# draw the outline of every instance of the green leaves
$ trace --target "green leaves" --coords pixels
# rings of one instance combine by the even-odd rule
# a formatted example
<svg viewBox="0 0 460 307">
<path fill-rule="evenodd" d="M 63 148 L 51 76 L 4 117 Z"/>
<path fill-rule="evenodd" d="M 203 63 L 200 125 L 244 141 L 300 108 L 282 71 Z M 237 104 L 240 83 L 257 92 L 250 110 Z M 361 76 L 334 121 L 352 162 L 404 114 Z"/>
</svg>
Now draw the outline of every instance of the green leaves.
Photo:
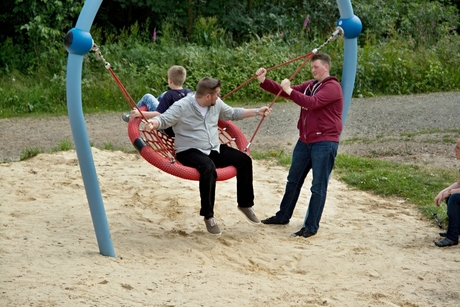
<svg viewBox="0 0 460 307">
<path fill-rule="evenodd" d="M 193 89 L 200 78 L 209 76 L 222 79 L 222 93 L 226 94 L 254 75 L 259 67 L 272 67 L 309 52 L 321 45 L 332 33 L 338 13 L 335 0 L 326 0 L 320 7 L 289 1 L 251 1 L 247 3 L 235 0 L 217 1 L 206 7 L 206 1 L 177 0 L 173 3 L 147 1 L 135 3 L 131 0 L 119 0 L 105 4 L 98 14 L 99 22 L 90 29 L 93 39 L 135 100 L 147 92 L 156 95 L 166 90 L 166 70 L 173 65 L 182 65 L 188 70 L 186 86 Z M 371 4 L 364 0 L 353 1 L 356 15 L 360 17 L 365 25 L 364 31 L 359 37 L 358 62 L 354 96 L 396 95 L 460 90 L 460 40 L 453 30 L 458 26 L 458 9 L 436 1 L 411 2 L 399 0 L 375 1 Z M 65 78 L 67 53 L 63 47 L 62 38 L 74 24 L 84 0 L 6 0 L 5 7 L 14 9 L 0 15 L 0 24 L 9 21 L 16 25 L 16 34 L 1 41 L 0 56 L 0 108 L 5 114 L 52 112 L 65 112 Z M 126 103 L 101 62 L 90 53 L 84 60 L 83 82 L 84 107 L 90 110 L 118 110 L 126 108 Z M 145 13 L 144 23 L 129 21 L 130 26 L 114 29 L 104 17 L 113 17 L 111 11 L 117 4 L 133 10 L 141 8 Z M 253 81 L 227 98 L 227 102 L 246 102 L 271 101 L 273 96 L 259 89 L 257 81 Z M 343 39 L 337 39 L 319 51 L 329 53 L 333 60 L 331 74 L 341 79 L 343 63 Z M 277 81 L 290 77 L 302 61 L 298 61 L 269 72 L 269 77 Z M 295 85 L 311 77 L 309 62 L 292 81 Z M 309 22 L 304 28 L 305 10 L 301 10 L 302 5 L 308 8 Z M 383 3 L 381 11 L 373 9 L 379 1 Z M 153 40 L 153 29 L 157 29 L 156 40 Z M 156 8 L 150 12 L 147 8 L 152 5 Z M 190 25 L 193 34 L 187 35 Z M 18 82 L 10 83 L 14 76 Z M 162 15 L 168 7 L 168 14 Z"/>
</svg>

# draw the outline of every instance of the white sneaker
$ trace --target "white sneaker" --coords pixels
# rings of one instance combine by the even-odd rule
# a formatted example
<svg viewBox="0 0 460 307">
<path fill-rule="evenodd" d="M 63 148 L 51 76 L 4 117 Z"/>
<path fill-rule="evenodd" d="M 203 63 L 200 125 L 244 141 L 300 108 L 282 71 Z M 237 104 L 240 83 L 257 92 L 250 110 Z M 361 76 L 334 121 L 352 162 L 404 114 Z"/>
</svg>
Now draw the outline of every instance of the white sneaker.
<svg viewBox="0 0 460 307">
<path fill-rule="evenodd" d="M 255 224 L 259 224 L 260 222 L 260 221 L 255 214 L 254 209 L 251 207 L 246 208 L 240 207 L 238 205 L 238 208 L 246 217 L 250 223 Z"/>
<path fill-rule="evenodd" d="M 216 223 L 214 218 L 213 217 L 209 219 L 204 219 L 205 224 L 208 232 L 213 235 L 220 235 L 221 233 L 220 229 Z"/>
</svg>

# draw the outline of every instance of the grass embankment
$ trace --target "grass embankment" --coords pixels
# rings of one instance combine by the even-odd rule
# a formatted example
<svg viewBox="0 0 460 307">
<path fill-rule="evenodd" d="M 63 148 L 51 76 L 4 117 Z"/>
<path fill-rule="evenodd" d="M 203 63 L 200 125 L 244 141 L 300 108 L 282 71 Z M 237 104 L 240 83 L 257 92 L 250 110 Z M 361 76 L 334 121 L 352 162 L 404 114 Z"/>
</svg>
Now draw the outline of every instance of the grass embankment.
<svg viewBox="0 0 460 307">
<path fill-rule="evenodd" d="M 410 206 L 414 205 L 429 219 L 446 227 L 446 205 L 439 207 L 435 206 L 433 200 L 439 191 L 457 180 L 454 173 L 449 169 L 424 167 L 420 166 L 384 161 L 373 158 L 364 158 L 343 154 L 339 154 L 336 159 L 335 167 L 333 171 L 333 176 L 349 185 L 351 187 L 385 197 L 393 197 L 402 199 L 401 206 Z M 272 152 L 265 153 L 251 152 L 252 157 L 256 159 L 270 159 L 274 161 L 278 164 L 288 168 L 291 162 L 291 156 L 283 152 Z"/>
</svg>

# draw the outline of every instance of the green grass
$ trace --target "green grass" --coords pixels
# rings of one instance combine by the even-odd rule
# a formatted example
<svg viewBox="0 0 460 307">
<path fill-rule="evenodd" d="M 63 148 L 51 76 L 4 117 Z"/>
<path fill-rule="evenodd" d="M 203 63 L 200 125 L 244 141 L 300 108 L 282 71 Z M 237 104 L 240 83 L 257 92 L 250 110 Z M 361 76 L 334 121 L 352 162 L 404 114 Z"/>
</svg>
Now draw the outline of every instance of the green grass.
<svg viewBox="0 0 460 307">
<path fill-rule="evenodd" d="M 36 156 L 39 154 L 45 152 L 41 149 L 36 147 L 26 147 L 22 152 L 20 156 L 20 161 L 26 160 Z"/>
<path fill-rule="evenodd" d="M 272 160 L 276 165 L 283 166 L 287 168 L 290 166 L 291 162 L 291 156 L 283 151 L 271 150 L 273 151 L 265 152 L 251 151 L 251 157 L 254 159 L 263 160 L 261 159 L 268 160 Z"/>
<path fill-rule="evenodd" d="M 440 220 L 446 221 L 446 206 L 436 207 L 433 200 L 437 193 L 453 182 L 457 180 L 456 173 L 446 169 L 425 167 L 384 161 L 372 158 L 364 158 L 342 154 L 339 154 L 336 159 L 335 167 L 333 171 L 333 176 L 339 180 L 344 182 L 348 185 L 357 189 L 385 197 L 391 197 L 400 198 L 405 201 L 400 206 L 409 206 L 414 205 L 429 219 L 433 219 L 435 213 Z M 282 151 L 273 151 L 271 152 L 251 152 L 251 156 L 255 159 L 269 159 L 273 160 L 275 164 L 289 168 L 291 161 L 291 156 Z"/>
<path fill-rule="evenodd" d="M 58 146 L 52 149 L 51 152 L 66 151 L 73 149 L 73 145 L 71 140 L 69 139 L 65 139 L 61 141 Z"/>
<path fill-rule="evenodd" d="M 41 148 L 33 147 L 26 147 L 21 153 L 20 157 L 20 161 L 23 161 L 34 157 L 38 155 L 38 154 L 45 153 L 45 152 L 46 151 Z M 63 139 L 57 146 L 52 148 L 49 153 L 57 152 L 62 151 L 67 151 L 72 149 L 73 147 L 71 140 L 67 139 Z"/>
<path fill-rule="evenodd" d="M 113 151 L 115 150 L 115 145 L 114 147 L 113 143 L 109 142 L 105 143 L 104 142 L 103 148 L 104 150 Z"/>
<path fill-rule="evenodd" d="M 358 189 L 386 197 L 395 197 L 404 199 L 406 203 L 416 205 L 421 212 L 428 218 L 433 218 L 433 214 L 437 214 L 442 219 L 446 218 L 445 206 L 441 207 L 435 206 L 433 200 L 439 191 L 457 180 L 456 173 L 446 169 L 411 165 L 385 161 L 371 158 L 362 158 L 341 154 L 339 154 L 336 160 L 334 174 L 340 180 Z"/>
</svg>

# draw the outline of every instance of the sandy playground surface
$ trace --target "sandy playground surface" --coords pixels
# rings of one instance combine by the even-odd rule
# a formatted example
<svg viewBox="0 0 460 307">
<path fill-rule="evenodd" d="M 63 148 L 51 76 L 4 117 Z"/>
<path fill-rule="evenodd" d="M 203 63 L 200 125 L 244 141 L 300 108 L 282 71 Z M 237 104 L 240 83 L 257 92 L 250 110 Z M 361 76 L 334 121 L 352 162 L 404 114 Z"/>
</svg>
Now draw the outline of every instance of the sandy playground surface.
<svg viewBox="0 0 460 307">
<path fill-rule="evenodd" d="M 343 183 L 331 178 L 327 202 L 318 234 L 310 238 L 290 238 L 290 234 L 300 229 L 310 196 L 308 179 L 290 224 L 285 226 L 250 225 L 236 208 L 235 179 L 217 183 L 216 219 L 223 232 L 221 236 L 209 236 L 199 213 L 198 182 L 176 178 L 153 167 L 137 155 L 113 151 L 103 151 L 93 148 L 93 154 L 117 258 L 102 256 L 99 252 L 85 191 L 75 151 L 41 154 L 27 161 L 0 164 L 1 189 L 0 212 L 0 255 L 1 285 L 0 306 L 412 306 L 460 306 L 460 246 L 442 249 L 434 246 L 439 230 L 433 222 L 423 218 L 415 206 L 398 199 L 383 198 L 349 188 Z M 275 214 L 284 191 L 287 170 L 264 161 L 254 161 L 255 211 L 261 219 Z"/>
</svg>

